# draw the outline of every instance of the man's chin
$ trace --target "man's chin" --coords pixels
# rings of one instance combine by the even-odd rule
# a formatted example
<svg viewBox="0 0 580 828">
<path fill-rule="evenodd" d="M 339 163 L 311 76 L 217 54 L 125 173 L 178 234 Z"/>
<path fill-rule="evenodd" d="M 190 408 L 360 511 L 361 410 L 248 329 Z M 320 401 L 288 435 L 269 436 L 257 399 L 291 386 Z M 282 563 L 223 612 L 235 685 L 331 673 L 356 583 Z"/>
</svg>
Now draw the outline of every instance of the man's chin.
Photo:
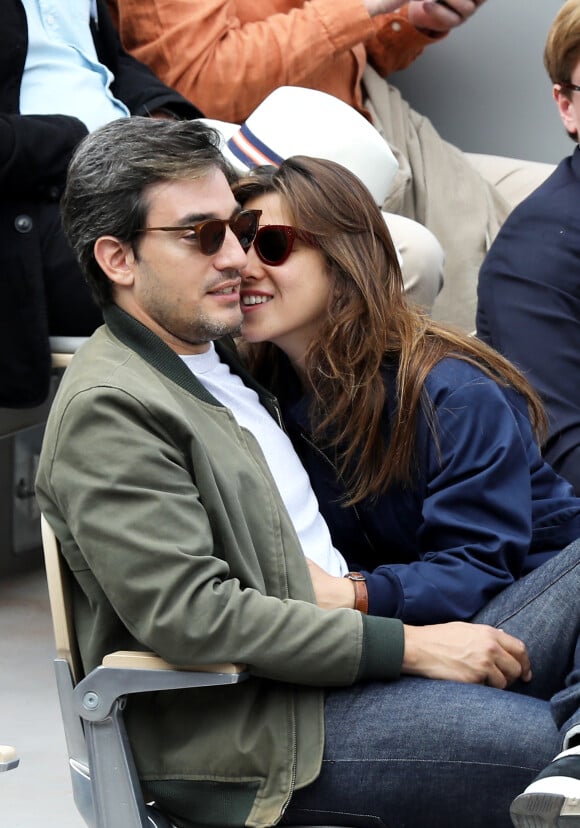
<svg viewBox="0 0 580 828">
<path fill-rule="evenodd" d="M 221 321 L 214 321 L 200 328 L 199 327 L 188 337 L 191 344 L 196 345 L 207 343 L 225 336 L 230 336 L 234 337 L 239 336 L 241 328 L 241 319 L 231 322 Z"/>
</svg>

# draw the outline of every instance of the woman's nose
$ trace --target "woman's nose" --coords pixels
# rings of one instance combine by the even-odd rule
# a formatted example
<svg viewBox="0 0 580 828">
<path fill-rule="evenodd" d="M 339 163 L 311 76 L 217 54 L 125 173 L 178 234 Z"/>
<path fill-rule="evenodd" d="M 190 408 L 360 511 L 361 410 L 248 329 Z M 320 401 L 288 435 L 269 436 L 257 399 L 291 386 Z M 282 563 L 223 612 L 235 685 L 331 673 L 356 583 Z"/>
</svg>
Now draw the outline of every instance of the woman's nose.
<svg viewBox="0 0 580 828">
<path fill-rule="evenodd" d="M 240 271 L 243 279 L 247 278 L 250 279 L 258 279 L 263 277 L 264 273 L 261 261 L 257 255 L 252 243 L 246 254 L 246 263 Z"/>
</svg>

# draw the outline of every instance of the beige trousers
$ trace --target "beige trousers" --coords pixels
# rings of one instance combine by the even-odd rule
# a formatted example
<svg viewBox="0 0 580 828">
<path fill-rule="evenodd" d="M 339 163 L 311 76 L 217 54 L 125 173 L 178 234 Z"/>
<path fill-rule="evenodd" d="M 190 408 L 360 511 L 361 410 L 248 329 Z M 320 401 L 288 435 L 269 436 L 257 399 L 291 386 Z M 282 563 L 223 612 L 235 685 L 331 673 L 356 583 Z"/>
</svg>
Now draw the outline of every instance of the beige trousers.
<svg viewBox="0 0 580 828">
<path fill-rule="evenodd" d="M 413 110 L 402 98 L 398 90 L 386 83 L 371 67 L 367 67 L 363 76 L 367 96 L 365 103 L 372 115 L 374 124 L 388 142 L 399 162 L 399 170 L 392 189 L 382 208 L 387 212 L 406 217 L 428 228 L 441 245 L 445 257 L 443 286 L 434 302 L 432 312 L 435 319 L 455 324 L 470 332 L 474 329 L 479 268 L 501 225 L 513 207 L 539 185 L 553 169 L 552 165 L 486 155 L 468 155 L 441 138 L 429 120 Z M 421 251 L 425 236 L 413 238 L 414 224 L 399 224 L 392 218 L 392 236 L 399 250 L 407 252 L 407 262 L 403 253 L 404 278 L 412 298 L 431 296 L 440 276 L 431 238 L 427 254 Z"/>
<path fill-rule="evenodd" d="M 423 225 L 406 217 L 393 213 L 385 213 L 385 217 L 390 233 L 399 255 L 404 285 L 407 296 L 431 314 L 437 297 L 443 287 L 445 257 L 442 246 L 432 232 Z"/>
</svg>

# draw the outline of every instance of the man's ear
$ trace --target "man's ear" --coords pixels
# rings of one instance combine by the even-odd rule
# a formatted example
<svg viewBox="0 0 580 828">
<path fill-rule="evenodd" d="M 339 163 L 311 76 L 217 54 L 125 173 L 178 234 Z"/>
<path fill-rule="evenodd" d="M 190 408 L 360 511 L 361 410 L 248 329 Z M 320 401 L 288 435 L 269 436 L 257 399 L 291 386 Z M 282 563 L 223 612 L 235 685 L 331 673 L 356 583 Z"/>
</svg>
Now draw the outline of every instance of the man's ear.
<svg viewBox="0 0 580 828">
<path fill-rule="evenodd" d="M 572 100 L 570 95 L 563 89 L 560 84 L 553 85 L 553 96 L 559 111 L 560 117 L 565 128 L 568 133 L 573 136 L 577 135 L 579 131 L 578 114 Z"/>
<path fill-rule="evenodd" d="M 94 255 L 98 264 L 111 281 L 120 286 L 131 286 L 133 282 L 133 267 L 135 263 L 135 255 L 130 243 L 122 242 L 114 236 L 102 236 L 97 239 L 94 246 Z"/>
</svg>

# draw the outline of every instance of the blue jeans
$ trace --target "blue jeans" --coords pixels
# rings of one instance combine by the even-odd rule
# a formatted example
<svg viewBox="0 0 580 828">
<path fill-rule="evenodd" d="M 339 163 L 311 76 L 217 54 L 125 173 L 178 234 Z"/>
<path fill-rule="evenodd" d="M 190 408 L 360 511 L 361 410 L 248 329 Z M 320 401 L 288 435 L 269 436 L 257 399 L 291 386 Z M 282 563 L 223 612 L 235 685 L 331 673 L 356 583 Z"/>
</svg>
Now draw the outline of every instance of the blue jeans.
<svg viewBox="0 0 580 828">
<path fill-rule="evenodd" d="M 568 729 L 580 724 L 580 674 L 577 662 L 580 627 L 580 540 L 494 598 L 472 621 L 494 625 L 522 638 L 528 646 L 534 676 L 530 684 L 517 683 L 506 692 L 485 686 L 407 677 L 392 683 L 371 683 L 327 691 L 325 712 L 326 730 L 323 766 L 317 781 L 295 793 L 283 819 L 284 824 L 317 824 L 391 828 L 510 828 L 509 804 L 552 759 L 561 748 Z"/>
</svg>

